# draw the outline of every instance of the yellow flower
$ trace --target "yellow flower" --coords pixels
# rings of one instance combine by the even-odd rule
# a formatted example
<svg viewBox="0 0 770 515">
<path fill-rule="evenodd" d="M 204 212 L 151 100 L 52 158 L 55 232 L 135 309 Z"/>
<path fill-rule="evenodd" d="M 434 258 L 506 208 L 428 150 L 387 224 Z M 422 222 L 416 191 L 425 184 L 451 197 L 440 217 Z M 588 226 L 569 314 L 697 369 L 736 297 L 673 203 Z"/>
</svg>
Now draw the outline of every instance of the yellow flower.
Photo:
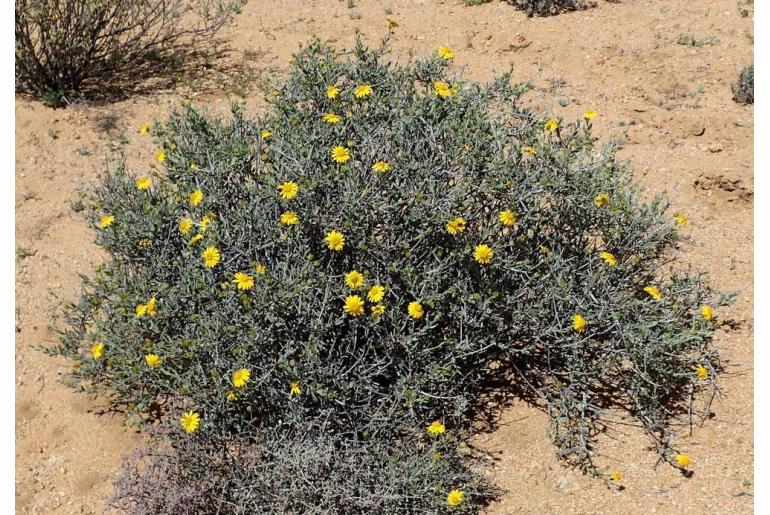
<svg viewBox="0 0 770 515">
<path fill-rule="evenodd" d="M 254 277 L 242 272 L 238 272 L 234 274 L 233 284 L 234 282 L 239 290 L 247 290 L 251 289 L 254 285 Z"/>
<path fill-rule="evenodd" d="M 578 314 L 574 314 L 572 318 L 572 326 L 574 330 L 580 333 L 584 332 L 586 328 L 587 324 L 586 319 L 582 315 Z"/>
<path fill-rule="evenodd" d="M 254 268 L 255 272 L 262 275 L 266 273 L 266 267 L 264 264 L 258 263 L 254 266 Z"/>
<path fill-rule="evenodd" d="M 372 315 L 377 316 L 381 316 L 385 311 L 385 306 L 381 304 L 378 304 L 371 307 L 371 309 Z"/>
<path fill-rule="evenodd" d="M 272 136 L 272 132 L 266 129 L 261 132 L 261 136 L 260 136 L 262 140 L 267 140 L 271 138 Z"/>
<path fill-rule="evenodd" d="M 202 191 L 199 189 L 194 191 L 189 194 L 189 201 L 192 206 L 198 206 L 202 201 L 204 196 Z"/>
<path fill-rule="evenodd" d="M 460 234 L 464 231 L 466 223 L 465 219 L 461 217 L 457 217 L 447 223 L 446 229 L 449 234 L 454 235 Z"/>
<path fill-rule="evenodd" d="M 356 289 L 361 287 L 364 283 L 364 277 L 359 271 L 353 270 L 345 275 L 344 281 L 346 286 L 352 289 Z"/>
<path fill-rule="evenodd" d="M 99 226 L 102 230 L 108 227 L 113 223 L 115 219 L 115 215 L 105 215 L 100 219 Z"/>
<path fill-rule="evenodd" d="M 278 187 L 280 195 L 283 199 L 288 200 L 295 198 L 299 190 L 298 184 L 294 182 L 285 182 Z"/>
<path fill-rule="evenodd" d="M 344 234 L 340 232 L 335 230 L 331 230 L 325 237 L 325 241 L 329 249 L 335 251 L 340 251 L 344 248 L 345 240 Z"/>
<path fill-rule="evenodd" d="M 619 481 L 622 479 L 622 475 L 619 471 L 615 471 L 609 475 L 609 478 L 614 481 Z"/>
<path fill-rule="evenodd" d="M 372 302 L 380 302 L 384 297 L 386 290 L 384 286 L 378 284 L 372 287 L 367 294 L 368 300 Z"/>
<path fill-rule="evenodd" d="M 682 226 L 685 226 L 689 224 L 689 222 L 685 215 L 679 213 L 675 215 L 675 218 L 678 224 Z"/>
<path fill-rule="evenodd" d="M 590 121 L 591 120 L 597 116 L 596 112 L 592 110 L 588 110 L 583 113 L 583 117 L 586 121 Z"/>
<path fill-rule="evenodd" d="M 536 155 L 537 153 L 535 147 L 531 146 L 526 146 L 521 148 L 521 152 L 533 155 Z"/>
<path fill-rule="evenodd" d="M 250 379 L 250 370 L 242 368 L 233 372 L 231 379 L 232 384 L 237 388 L 243 388 Z"/>
<path fill-rule="evenodd" d="M 145 123 L 140 126 L 139 133 L 143 135 L 151 133 L 150 132 L 151 126 L 149 123 Z"/>
<path fill-rule="evenodd" d="M 708 321 L 712 320 L 714 316 L 713 308 L 707 305 L 703 305 L 700 309 L 700 313 L 703 318 Z"/>
<path fill-rule="evenodd" d="M 438 53 L 440 57 L 446 60 L 451 60 L 454 56 L 454 51 L 450 48 L 442 46 L 438 48 Z"/>
<path fill-rule="evenodd" d="M 599 208 L 601 208 L 605 207 L 610 204 L 610 199 L 608 195 L 604 193 L 600 194 L 598 194 L 594 199 L 594 205 Z"/>
<path fill-rule="evenodd" d="M 644 291 L 650 295 L 654 300 L 661 300 L 661 294 L 658 288 L 657 288 L 653 286 L 648 286 L 644 288 Z"/>
<path fill-rule="evenodd" d="M 327 113 L 323 115 L 323 121 L 328 123 L 331 124 L 336 124 L 340 122 L 342 118 L 335 114 L 331 113 Z"/>
<path fill-rule="evenodd" d="M 191 170 L 197 170 L 199 167 L 197 163 L 193 162 L 191 162 L 190 167 Z"/>
<path fill-rule="evenodd" d="M 149 188 L 151 186 L 152 182 L 150 178 L 146 177 L 142 177 L 138 179 L 137 180 L 135 184 L 137 189 L 141 190 L 145 190 Z"/>
<path fill-rule="evenodd" d="M 160 163 L 166 162 L 165 161 L 167 156 L 165 151 L 161 150 L 160 150 L 155 153 L 156 160 Z"/>
<path fill-rule="evenodd" d="M 207 231 L 208 227 L 214 220 L 214 214 L 210 212 L 205 214 L 200 223 L 200 231 L 201 233 L 205 233 Z"/>
<path fill-rule="evenodd" d="M 295 225 L 299 223 L 299 217 L 295 212 L 291 211 L 287 211 L 282 213 L 280 217 L 280 223 L 284 225 Z"/>
<path fill-rule="evenodd" d="M 188 234 L 191 229 L 192 229 L 193 225 L 193 221 L 189 218 L 183 218 L 179 223 L 178 227 L 180 232 L 184 235 Z"/>
<path fill-rule="evenodd" d="M 372 170 L 375 172 L 384 173 L 390 170 L 390 164 L 384 161 L 378 161 L 372 166 Z"/>
<path fill-rule="evenodd" d="M 290 395 L 301 395 L 302 392 L 300 386 L 300 382 L 298 381 L 294 381 L 290 383 Z"/>
<path fill-rule="evenodd" d="M 189 411 L 184 413 L 180 420 L 180 424 L 187 433 L 191 433 L 195 431 L 199 426 L 200 422 L 200 416 L 197 412 Z"/>
<path fill-rule="evenodd" d="M 149 239 L 143 239 L 138 242 L 138 247 L 141 249 L 145 249 L 152 245 L 152 241 Z"/>
<path fill-rule="evenodd" d="M 478 263 L 483 264 L 489 264 L 493 258 L 494 252 L 489 246 L 485 244 L 481 244 L 476 247 L 474 251 L 474 258 Z"/>
<path fill-rule="evenodd" d="M 231 390 L 229 390 L 226 394 L 226 399 L 229 401 L 233 401 L 238 399 L 238 395 L 235 391 Z"/>
<path fill-rule="evenodd" d="M 675 460 L 680 467 L 685 468 L 691 463 L 691 458 L 689 455 L 683 454 L 678 454 L 675 456 Z"/>
<path fill-rule="evenodd" d="M 201 234 L 197 234 L 190 239 L 189 244 L 194 244 L 201 240 L 203 237 L 203 235 Z"/>
<path fill-rule="evenodd" d="M 156 317 L 157 315 L 156 304 L 156 297 L 151 297 L 153 298 L 149 299 L 145 306 L 146 308 L 146 314 L 150 316 L 151 317 Z"/>
<path fill-rule="evenodd" d="M 549 253 L 550 251 L 550 250 L 547 246 L 543 245 L 540 245 L 538 249 L 540 254 L 545 255 Z"/>
<path fill-rule="evenodd" d="M 102 357 L 105 344 L 101 342 L 98 342 L 91 348 L 91 352 L 93 359 L 97 360 L 101 358 Z"/>
<path fill-rule="evenodd" d="M 347 162 L 350 158 L 350 150 L 342 146 L 335 146 L 331 151 L 331 157 L 335 162 L 339 163 L 343 163 Z"/>
<path fill-rule="evenodd" d="M 464 502 L 464 494 L 461 490 L 455 489 L 448 493 L 447 498 L 447 503 L 451 506 L 458 506 Z"/>
<path fill-rule="evenodd" d="M 340 93 L 340 89 L 333 85 L 327 87 L 326 92 L 327 98 L 332 99 L 336 98 L 339 94 Z"/>
<path fill-rule="evenodd" d="M 705 379 L 708 377 L 709 373 L 707 369 L 702 365 L 698 365 L 695 370 L 696 371 L 696 375 L 701 379 Z"/>
<path fill-rule="evenodd" d="M 516 221 L 516 215 L 512 211 L 508 210 L 504 210 L 499 213 L 499 219 L 502 224 L 507 226 L 511 226 L 515 225 Z"/>
<path fill-rule="evenodd" d="M 343 309 L 345 313 L 346 313 L 352 316 L 359 316 L 364 313 L 364 309 L 365 303 L 363 299 L 357 295 L 352 295 L 346 297 Z"/>
<path fill-rule="evenodd" d="M 544 130 L 548 132 L 553 132 L 557 129 L 559 125 L 557 121 L 556 120 L 551 118 L 544 123 Z"/>
<path fill-rule="evenodd" d="M 355 98 L 364 98 L 372 94 L 373 90 L 371 86 L 367 84 L 363 84 L 356 87 L 354 91 Z"/>
<path fill-rule="evenodd" d="M 202 258 L 206 267 L 211 268 L 215 267 L 220 261 L 221 255 L 219 250 L 215 246 L 210 246 L 205 249 L 202 255 Z"/>
<path fill-rule="evenodd" d="M 434 436 L 445 433 L 445 427 L 442 422 L 437 420 L 433 422 L 427 427 L 427 431 Z"/>
<path fill-rule="evenodd" d="M 456 92 L 455 88 L 450 87 L 448 83 L 441 81 L 437 81 L 433 83 L 434 91 L 437 96 L 443 97 L 447 97 L 452 96 Z"/>
<path fill-rule="evenodd" d="M 414 319 L 421 319 L 424 315 L 424 309 L 420 303 L 415 301 L 409 303 L 407 311 L 410 317 Z"/>
<path fill-rule="evenodd" d="M 146 364 L 151 368 L 152 368 L 156 367 L 160 365 L 162 361 L 162 359 L 159 355 L 155 354 L 146 354 L 145 357 Z"/>
<path fill-rule="evenodd" d="M 605 251 L 600 253 L 601 258 L 610 266 L 616 266 L 617 262 L 617 260 L 614 254 Z"/>
</svg>

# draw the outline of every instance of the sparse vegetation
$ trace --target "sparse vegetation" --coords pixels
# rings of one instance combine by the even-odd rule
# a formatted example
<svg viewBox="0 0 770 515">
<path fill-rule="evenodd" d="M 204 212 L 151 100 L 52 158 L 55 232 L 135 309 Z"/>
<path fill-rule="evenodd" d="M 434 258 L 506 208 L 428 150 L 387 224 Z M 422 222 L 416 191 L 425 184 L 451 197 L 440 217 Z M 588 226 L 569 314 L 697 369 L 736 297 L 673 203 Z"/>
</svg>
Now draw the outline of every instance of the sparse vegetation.
<svg viewBox="0 0 770 515">
<path fill-rule="evenodd" d="M 733 99 L 737 102 L 745 104 L 754 104 L 754 66 L 752 64 L 741 71 L 737 82 L 732 85 Z"/>
</svg>

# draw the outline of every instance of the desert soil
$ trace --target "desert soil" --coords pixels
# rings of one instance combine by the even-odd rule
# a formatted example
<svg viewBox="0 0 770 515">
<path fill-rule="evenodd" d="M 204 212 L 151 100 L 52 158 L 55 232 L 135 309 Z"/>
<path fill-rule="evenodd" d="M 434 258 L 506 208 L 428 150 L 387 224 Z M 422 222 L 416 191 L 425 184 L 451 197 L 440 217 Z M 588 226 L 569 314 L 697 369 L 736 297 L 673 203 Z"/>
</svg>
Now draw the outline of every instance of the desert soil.
<svg viewBox="0 0 770 515">
<path fill-rule="evenodd" d="M 53 110 L 27 98 L 16 98 L 16 506 L 19 513 L 101 513 L 122 457 L 141 439 L 135 430 L 125 426 L 120 415 L 103 414 L 104 400 L 75 392 L 61 383 L 69 364 L 41 353 L 36 347 L 55 343 L 56 311 L 79 293 L 78 273 L 88 273 L 102 259 L 81 216 L 71 209 L 80 189 L 94 183 L 116 148 L 122 148 L 132 170 L 140 171 L 152 162 L 152 143 L 137 132 L 140 124 L 161 117 L 188 99 L 222 113 L 231 99 L 244 94 L 249 109 L 256 113 L 263 104 L 259 85 L 286 72 L 291 55 L 313 34 L 339 48 L 351 48 L 357 32 L 373 45 L 388 32 L 387 18 L 398 22 L 391 40 L 394 55 L 407 60 L 409 50 L 426 55 L 442 44 L 456 50 L 455 67 L 467 79 L 486 81 L 514 65 L 514 79 L 534 82 L 528 105 L 540 111 L 577 119 L 586 108 L 599 112 L 594 124 L 602 141 L 626 141 L 622 153 L 649 192 L 667 190 L 675 208 L 689 219 L 692 242 L 681 253 L 681 259 L 707 271 L 714 286 L 738 293 L 737 303 L 717 315 L 736 322 L 717 333 L 716 344 L 730 364 L 721 382 L 722 396 L 712 407 L 715 416 L 690 433 L 683 427 L 678 446 L 694 457 L 690 479 L 665 464 L 655 468 L 656 457 L 647 440 L 634 428 L 621 426 L 601 441 L 599 463 L 609 471 L 620 470 L 625 490 L 613 489 L 561 467 L 548 440 L 546 414 L 519 402 L 501 412 L 499 428 L 476 438 L 475 444 L 493 453 L 492 476 L 507 492 L 488 512 L 498 514 L 751 513 L 753 490 L 753 108 L 732 102 L 730 87 L 743 67 L 753 62 L 753 5 L 742 0 L 623 0 L 620 4 L 602 2 L 594 9 L 547 18 L 530 18 L 501 1 L 470 7 L 460 0 L 357 1 L 352 9 L 344 0 L 251 1 L 220 35 L 225 56 L 211 66 L 185 74 L 172 88 L 157 89 L 148 80 L 146 92 L 113 103 L 78 102 L 66 109 Z"/>
</svg>

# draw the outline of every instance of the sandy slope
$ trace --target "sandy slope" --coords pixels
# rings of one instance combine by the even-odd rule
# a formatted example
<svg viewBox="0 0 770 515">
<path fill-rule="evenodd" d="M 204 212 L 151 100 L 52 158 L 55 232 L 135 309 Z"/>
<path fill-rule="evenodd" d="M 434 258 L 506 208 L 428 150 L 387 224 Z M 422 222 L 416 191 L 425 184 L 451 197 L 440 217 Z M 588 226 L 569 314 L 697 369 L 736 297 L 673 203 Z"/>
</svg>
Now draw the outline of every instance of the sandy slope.
<svg viewBox="0 0 770 515">
<path fill-rule="evenodd" d="M 737 304 L 721 315 L 739 321 L 737 328 L 719 332 L 717 342 L 733 366 L 723 381 L 724 398 L 714 405 L 715 418 L 680 439 L 681 447 L 694 456 L 694 476 L 687 480 L 666 465 L 653 470 L 655 456 L 635 429 L 627 428 L 602 441 L 600 463 L 623 472 L 625 491 L 616 491 L 561 468 L 546 437 L 546 415 L 519 403 L 502 412 L 499 430 L 479 437 L 476 443 L 494 453 L 496 481 L 510 491 L 491 513 L 749 513 L 753 506 L 753 109 L 733 103 L 729 85 L 753 58 L 753 17 L 740 17 L 735 0 L 668 1 L 658 0 L 625 0 L 620 4 L 601 3 L 597 9 L 533 20 L 500 2 L 469 8 L 460 1 L 396 0 L 389 2 L 361 1 L 351 10 L 338 0 L 250 2 L 222 34 L 230 56 L 210 70 L 191 74 L 172 91 L 157 92 L 108 105 L 83 105 L 55 111 L 21 98 L 16 101 L 16 238 L 22 254 L 34 254 L 17 260 L 16 423 L 16 500 L 19 513 L 98 513 L 110 491 L 109 477 L 139 437 L 116 416 L 96 414 L 102 404 L 57 382 L 69 365 L 35 351 L 35 346 L 55 341 L 49 327 L 60 304 L 78 294 L 77 272 L 86 273 L 101 259 L 79 215 L 71 210 L 78 189 L 92 182 L 105 165 L 111 141 L 123 150 L 136 171 L 152 162 L 151 142 L 136 131 L 140 123 L 162 115 L 184 98 L 210 103 L 216 112 L 227 108 L 227 94 L 241 93 L 248 83 L 247 102 L 253 110 L 260 106 L 259 82 L 286 69 L 290 56 L 312 33 L 340 48 L 351 47 L 356 30 L 373 43 L 387 33 L 386 17 L 398 22 L 391 44 L 405 59 L 409 49 L 426 54 L 442 44 L 456 49 L 456 65 L 468 79 L 487 80 L 514 63 L 516 78 L 536 83 L 528 102 L 536 108 L 576 118 L 588 107 L 600 112 L 594 125 L 605 140 L 628 135 L 628 143 L 622 152 L 650 190 L 668 189 L 676 205 L 691 221 L 692 244 L 681 257 L 708 271 L 714 284 L 740 294 Z M 681 35 L 693 35 L 702 45 L 690 46 L 677 43 Z M 105 132 L 111 118 L 117 127 Z"/>
</svg>

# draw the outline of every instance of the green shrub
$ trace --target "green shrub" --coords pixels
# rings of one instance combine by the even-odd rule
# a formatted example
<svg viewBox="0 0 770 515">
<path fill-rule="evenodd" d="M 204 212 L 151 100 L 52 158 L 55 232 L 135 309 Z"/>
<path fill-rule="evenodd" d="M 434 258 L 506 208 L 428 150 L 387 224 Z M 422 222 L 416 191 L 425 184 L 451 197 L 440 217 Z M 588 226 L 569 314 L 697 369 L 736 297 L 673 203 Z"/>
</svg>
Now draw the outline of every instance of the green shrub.
<svg viewBox="0 0 770 515">
<path fill-rule="evenodd" d="M 115 503 L 138 514 L 151 505 L 163 512 L 190 495 L 204 512 L 433 513 L 445 511 L 452 489 L 464 493 L 457 510 L 477 511 L 492 495 L 465 444 L 475 424 L 492 418 L 489 400 L 507 392 L 535 402 L 552 416 L 552 438 L 561 458 L 597 475 L 592 449 L 606 410 L 627 410 L 650 435 L 662 459 L 677 464 L 670 422 L 690 409 L 691 396 L 702 390 L 714 391 L 720 357 L 708 347 L 716 322 L 712 310 L 729 299 L 710 290 L 698 276 L 663 271 L 679 239 L 678 225 L 661 195 L 646 203 L 612 147 L 597 147 L 591 129 L 592 110 L 576 123 L 538 117 L 521 105 L 528 84 L 513 85 L 508 74 L 485 86 L 460 81 L 438 55 L 405 65 L 387 62 L 385 47 L 368 51 L 359 41 L 350 59 L 340 59 L 316 40 L 296 55 L 288 80 L 274 89 L 267 114 L 252 122 L 237 105 L 227 123 L 189 108 L 152 129 L 165 172 L 151 170 L 135 178 L 119 167 L 85 200 L 98 243 L 111 256 L 85 284 L 83 297 L 68 309 L 68 324 L 55 351 L 75 360 L 75 379 L 109 395 L 115 406 L 163 429 L 147 469 L 129 464 Z M 200 419 L 185 431 L 180 420 L 189 411 Z M 344 235 L 344 244 L 328 236 L 336 231 Z"/>
<path fill-rule="evenodd" d="M 48 106 L 57 107 L 65 101 L 66 96 L 87 86 L 95 90 L 104 90 L 106 83 L 124 82 L 135 84 L 143 78 L 148 78 L 164 65 L 164 59 L 189 47 L 199 39 L 214 34 L 244 4 L 244 0 L 129 0 L 116 2 L 103 0 L 15 0 L 15 73 L 17 90 L 29 92 L 41 97 Z"/>
<path fill-rule="evenodd" d="M 564 12 L 587 9 L 596 6 L 596 2 L 589 0 L 502 0 L 512 5 L 523 11 L 529 16 L 544 16 L 555 15 Z M 466 0 L 467 5 L 477 5 L 490 2 L 493 0 Z M 607 0 L 614 2 L 618 0 Z"/>
<path fill-rule="evenodd" d="M 754 104 L 754 74 L 753 65 L 750 65 L 742 70 L 737 82 L 732 85 L 733 99 L 734 101 L 745 104 Z"/>
</svg>

